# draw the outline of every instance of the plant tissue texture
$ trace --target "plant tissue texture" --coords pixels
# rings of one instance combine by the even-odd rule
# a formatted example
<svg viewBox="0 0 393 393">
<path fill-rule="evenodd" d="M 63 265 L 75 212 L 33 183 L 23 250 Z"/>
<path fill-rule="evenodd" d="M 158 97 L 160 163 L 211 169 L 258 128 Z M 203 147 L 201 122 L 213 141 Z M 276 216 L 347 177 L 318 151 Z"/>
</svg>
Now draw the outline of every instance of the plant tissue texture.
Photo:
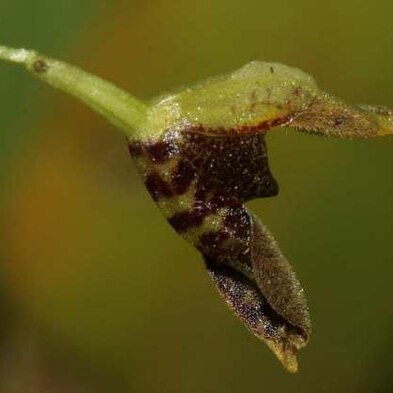
<svg viewBox="0 0 393 393">
<path fill-rule="evenodd" d="M 310 317 L 304 292 L 291 266 L 281 252 L 273 237 L 262 223 L 243 203 L 252 199 L 276 196 L 278 192 L 278 184 L 269 170 L 265 134 L 274 128 L 284 126 L 326 136 L 353 138 L 366 138 L 393 134 L 393 112 L 386 107 L 372 106 L 351 106 L 320 90 L 312 77 L 297 69 L 280 64 L 254 61 L 232 73 L 208 79 L 193 86 L 178 90 L 144 103 L 108 82 L 67 64 L 30 51 L 0 47 L 0 59 L 23 64 L 28 70 L 44 81 L 77 97 L 117 126 L 126 134 L 130 152 L 149 192 L 172 227 L 202 254 L 208 273 L 221 296 L 236 315 L 258 337 L 264 340 L 289 372 L 297 371 L 297 351 L 307 344 L 311 330 Z"/>
</svg>

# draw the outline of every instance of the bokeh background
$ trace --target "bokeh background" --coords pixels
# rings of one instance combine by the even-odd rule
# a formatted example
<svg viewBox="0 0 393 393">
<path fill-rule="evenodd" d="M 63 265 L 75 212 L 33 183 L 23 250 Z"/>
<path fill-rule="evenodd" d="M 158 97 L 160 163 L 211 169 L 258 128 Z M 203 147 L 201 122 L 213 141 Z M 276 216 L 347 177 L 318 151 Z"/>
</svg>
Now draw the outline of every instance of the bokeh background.
<svg viewBox="0 0 393 393">
<path fill-rule="evenodd" d="M 114 393 L 193 392 L 384 393 L 393 391 L 393 314 L 392 310 L 393 236 L 393 138 L 365 141 L 342 141 L 313 137 L 286 130 L 271 132 L 268 138 L 271 167 L 282 188 L 279 198 L 254 201 L 249 205 L 272 230 L 289 260 L 294 264 L 307 293 L 313 317 L 313 335 L 309 346 L 300 353 L 301 373 L 288 376 L 264 344 L 253 337 L 229 312 L 205 273 L 200 256 L 170 229 L 143 187 L 129 157 L 124 139 L 117 131 L 78 102 L 37 82 L 17 68 L 0 64 L 0 391 L 6 393 Z M 253 59 L 283 62 L 303 69 L 315 76 L 323 88 L 351 102 L 366 102 L 393 106 L 393 2 L 386 0 L 277 1 L 251 0 L 36 0 L 0 0 L 0 40 L 4 44 L 36 48 L 47 54 L 64 59 L 111 80 L 142 98 L 215 74 L 230 71 Z"/>
</svg>

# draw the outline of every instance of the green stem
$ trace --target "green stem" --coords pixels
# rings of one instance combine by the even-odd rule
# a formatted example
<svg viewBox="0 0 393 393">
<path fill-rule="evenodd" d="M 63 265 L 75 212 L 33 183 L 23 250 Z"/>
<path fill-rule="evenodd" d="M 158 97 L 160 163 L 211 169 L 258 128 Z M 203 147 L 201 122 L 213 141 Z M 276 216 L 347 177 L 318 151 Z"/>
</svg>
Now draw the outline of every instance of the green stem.
<svg viewBox="0 0 393 393">
<path fill-rule="evenodd" d="M 68 93 L 81 100 L 94 110 L 102 115 L 110 122 L 121 129 L 129 139 L 141 138 L 139 127 L 146 117 L 148 108 L 144 103 L 125 91 L 104 80 L 66 63 L 44 56 L 33 50 L 20 49 L 16 49 L 0 46 L 0 60 L 21 64 L 30 72 L 37 77 L 52 86 Z"/>
</svg>

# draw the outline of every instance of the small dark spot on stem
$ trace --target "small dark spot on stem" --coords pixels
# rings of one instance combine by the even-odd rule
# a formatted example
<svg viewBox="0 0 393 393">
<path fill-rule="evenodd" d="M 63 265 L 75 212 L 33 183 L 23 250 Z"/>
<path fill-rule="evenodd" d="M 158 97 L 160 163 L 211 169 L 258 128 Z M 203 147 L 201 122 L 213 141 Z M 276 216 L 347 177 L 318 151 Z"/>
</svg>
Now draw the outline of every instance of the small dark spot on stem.
<svg viewBox="0 0 393 393">
<path fill-rule="evenodd" d="M 44 73 L 48 70 L 49 66 L 46 61 L 45 61 L 42 59 L 37 59 L 39 60 L 35 60 L 33 64 L 33 70 L 37 73 Z"/>
<path fill-rule="evenodd" d="M 270 71 L 273 75 L 274 73 L 274 69 L 271 65 L 270 70 Z"/>
</svg>

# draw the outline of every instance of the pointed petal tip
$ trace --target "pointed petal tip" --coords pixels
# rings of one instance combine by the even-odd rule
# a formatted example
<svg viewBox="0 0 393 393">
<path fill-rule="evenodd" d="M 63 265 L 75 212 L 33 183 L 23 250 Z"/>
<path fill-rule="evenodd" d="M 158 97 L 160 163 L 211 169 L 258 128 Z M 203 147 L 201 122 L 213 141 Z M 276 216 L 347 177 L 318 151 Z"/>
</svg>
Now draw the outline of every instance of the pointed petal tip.
<svg viewBox="0 0 393 393">
<path fill-rule="evenodd" d="M 283 366 L 289 373 L 293 374 L 298 372 L 299 368 L 297 356 L 299 350 L 307 345 L 308 337 L 299 332 L 289 331 L 286 329 L 282 329 L 280 334 L 277 336 L 269 338 L 263 337 L 258 336 L 263 339 L 269 348 L 274 354 Z"/>
<path fill-rule="evenodd" d="M 269 348 L 270 348 L 282 365 L 289 373 L 293 374 L 298 372 L 299 368 L 297 357 L 297 353 L 300 348 L 290 343 L 281 341 L 281 342 L 267 340 L 267 344 Z"/>
</svg>

